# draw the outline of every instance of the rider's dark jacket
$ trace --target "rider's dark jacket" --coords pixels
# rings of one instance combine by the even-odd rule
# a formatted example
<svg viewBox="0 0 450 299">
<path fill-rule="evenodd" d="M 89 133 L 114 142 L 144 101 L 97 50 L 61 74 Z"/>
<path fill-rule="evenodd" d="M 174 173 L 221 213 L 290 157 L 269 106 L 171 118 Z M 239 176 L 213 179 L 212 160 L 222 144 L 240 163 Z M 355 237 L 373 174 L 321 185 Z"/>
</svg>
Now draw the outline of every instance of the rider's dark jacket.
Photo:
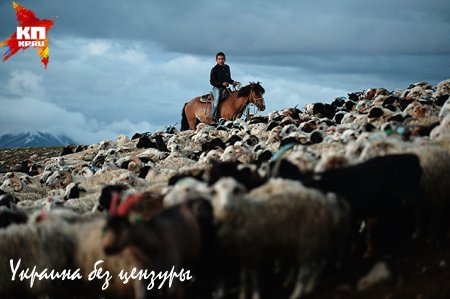
<svg viewBox="0 0 450 299">
<path fill-rule="evenodd" d="M 233 84 L 235 80 L 231 79 L 231 74 L 229 66 L 225 64 L 223 66 L 218 64 L 217 64 L 211 69 L 210 78 L 210 84 L 215 87 L 223 88 L 223 82 L 228 82 L 229 84 Z"/>
</svg>

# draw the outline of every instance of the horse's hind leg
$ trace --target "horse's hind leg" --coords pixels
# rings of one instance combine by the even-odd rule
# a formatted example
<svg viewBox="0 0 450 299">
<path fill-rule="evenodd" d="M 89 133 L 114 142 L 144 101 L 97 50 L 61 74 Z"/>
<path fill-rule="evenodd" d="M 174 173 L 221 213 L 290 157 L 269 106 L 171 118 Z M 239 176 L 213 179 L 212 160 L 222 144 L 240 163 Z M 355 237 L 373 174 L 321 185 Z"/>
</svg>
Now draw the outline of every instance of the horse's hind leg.
<svg viewBox="0 0 450 299">
<path fill-rule="evenodd" d="M 195 130 L 196 129 L 196 125 L 197 121 L 196 122 L 196 117 L 194 116 L 195 117 L 191 117 L 187 118 L 188 123 L 191 130 Z"/>
</svg>

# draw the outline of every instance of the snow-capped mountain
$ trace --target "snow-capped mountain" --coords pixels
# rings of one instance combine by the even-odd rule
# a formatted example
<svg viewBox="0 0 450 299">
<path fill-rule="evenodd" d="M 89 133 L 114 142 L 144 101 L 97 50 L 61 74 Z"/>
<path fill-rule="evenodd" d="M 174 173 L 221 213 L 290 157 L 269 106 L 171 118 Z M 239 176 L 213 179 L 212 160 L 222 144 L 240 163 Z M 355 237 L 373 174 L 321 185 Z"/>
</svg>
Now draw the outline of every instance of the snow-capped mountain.
<svg viewBox="0 0 450 299">
<path fill-rule="evenodd" d="M 10 148 L 31 147 L 54 146 L 61 146 L 69 144 L 74 144 L 75 142 L 71 139 L 65 136 L 55 136 L 49 133 L 37 132 L 29 133 L 7 134 L 0 136 L 0 148 Z"/>
</svg>

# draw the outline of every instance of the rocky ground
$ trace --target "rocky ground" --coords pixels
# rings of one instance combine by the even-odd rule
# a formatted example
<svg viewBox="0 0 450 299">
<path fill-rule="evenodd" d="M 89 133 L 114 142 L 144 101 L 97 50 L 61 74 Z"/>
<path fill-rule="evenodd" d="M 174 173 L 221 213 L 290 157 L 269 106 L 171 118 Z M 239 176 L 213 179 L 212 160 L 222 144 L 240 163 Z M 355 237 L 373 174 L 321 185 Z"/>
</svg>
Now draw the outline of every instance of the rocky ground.
<svg viewBox="0 0 450 299">
<path fill-rule="evenodd" d="M 13 171 L 17 168 L 20 168 L 22 161 L 29 159 L 35 161 L 39 163 L 43 161 L 48 158 L 58 156 L 62 153 L 63 147 L 57 146 L 53 147 L 40 147 L 18 148 L 0 148 L 0 173 L 4 172 Z"/>
<path fill-rule="evenodd" d="M 389 257 L 374 256 L 369 258 L 356 258 L 346 263 L 344 268 L 340 269 L 338 274 L 334 271 L 325 272 L 313 294 L 305 297 L 311 299 L 403 299 L 435 299 L 441 299 L 450 298 L 450 246 L 438 246 L 430 242 L 429 243 L 409 244 L 407 249 Z M 0 172 L 12 171 L 20 166 L 21 161 L 28 159 L 39 162 L 51 157 L 60 156 L 63 147 L 33 147 L 31 148 L 0 149 Z M 384 262 L 387 266 L 387 272 L 379 271 L 372 277 L 381 276 L 382 282 L 366 291 L 357 291 L 357 282 L 363 277 L 379 262 Z"/>
</svg>

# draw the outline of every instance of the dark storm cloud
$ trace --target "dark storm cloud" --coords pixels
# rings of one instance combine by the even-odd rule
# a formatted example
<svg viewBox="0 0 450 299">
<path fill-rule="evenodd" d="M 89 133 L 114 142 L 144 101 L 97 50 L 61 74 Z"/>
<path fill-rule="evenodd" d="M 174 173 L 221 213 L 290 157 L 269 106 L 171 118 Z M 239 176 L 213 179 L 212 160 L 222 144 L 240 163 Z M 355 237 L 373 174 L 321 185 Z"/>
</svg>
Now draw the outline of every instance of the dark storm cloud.
<svg viewBox="0 0 450 299">
<path fill-rule="evenodd" d="M 341 1 L 284 1 L 280 3 L 273 1 L 181 1 L 177 0 L 173 1 L 64 1 L 48 0 L 37 3 L 33 1 L 21 1 L 22 4 L 35 10 L 37 14 L 47 17 L 56 17 L 57 26 L 52 29 L 55 35 L 70 35 L 94 38 L 111 38 L 155 41 L 170 51 L 194 54 L 210 54 L 221 48 L 231 53 L 243 55 L 278 55 L 301 54 L 305 55 L 318 54 L 328 55 L 333 54 L 349 55 L 356 54 L 390 54 L 403 55 L 450 54 L 450 46 L 447 35 L 450 30 L 450 2 L 445 0 L 419 1 L 415 0 L 409 1 L 364 1 L 359 0 Z M 0 21 L 1 33 L 7 33 L 6 24 L 11 24 L 11 16 Z M 4 1 L 0 8 L 12 10 Z"/>
<path fill-rule="evenodd" d="M 0 63 L 0 81 L 4 83 L 0 92 L 0 106 L 7 117 L 0 118 L 0 133 L 37 129 L 63 133 L 81 142 L 97 142 L 103 138 L 114 138 L 115 134 L 154 130 L 179 121 L 181 108 L 185 101 L 209 90 L 209 72 L 214 63 L 214 55 L 219 49 L 224 51 L 232 68 L 233 78 L 242 82 L 261 80 L 266 88 L 267 111 L 298 105 L 302 108 L 307 102 L 329 101 L 348 92 L 362 90 L 370 87 L 405 88 L 412 82 L 425 81 L 435 84 L 449 77 L 450 61 L 450 30 L 450 1 L 375 1 L 371 0 L 325 1 L 198 1 L 89 1 L 23 0 L 18 3 L 34 11 L 39 18 L 51 18 L 56 22 L 50 33 L 50 60 L 48 69 L 44 71 L 35 50 L 22 51 L 4 63 Z M 0 40 L 7 38 L 17 26 L 11 1 L 1 1 L 0 6 Z"/>
<path fill-rule="evenodd" d="M 376 1 L 353 0 L 345 1 L 284 1 L 280 3 L 273 1 L 191 1 L 86 1 L 65 1 L 47 0 L 39 3 L 21 0 L 21 4 L 35 11 L 38 17 L 54 18 L 56 23 L 51 34 L 51 38 L 73 37 L 144 41 L 153 42 L 169 52 L 197 55 L 213 55 L 220 48 L 240 62 L 261 63 L 271 65 L 287 65 L 301 68 L 311 72 L 372 73 L 392 74 L 394 69 L 397 77 L 417 73 L 429 81 L 445 77 L 448 66 L 438 62 L 443 58 L 450 62 L 450 44 L 448 34 L 450 30 L 450 2 L 443 0 L 421 1 L 392 1 L 388 0 Z M 9 2 L 2 2 L 0 9 L 11 11 L 0 19 L 0 33 L 5 36 L 10 34 L 15 22 Z M 410 62 L 417 62 L 428 67 L 414 69 Z"/>
</svg>

